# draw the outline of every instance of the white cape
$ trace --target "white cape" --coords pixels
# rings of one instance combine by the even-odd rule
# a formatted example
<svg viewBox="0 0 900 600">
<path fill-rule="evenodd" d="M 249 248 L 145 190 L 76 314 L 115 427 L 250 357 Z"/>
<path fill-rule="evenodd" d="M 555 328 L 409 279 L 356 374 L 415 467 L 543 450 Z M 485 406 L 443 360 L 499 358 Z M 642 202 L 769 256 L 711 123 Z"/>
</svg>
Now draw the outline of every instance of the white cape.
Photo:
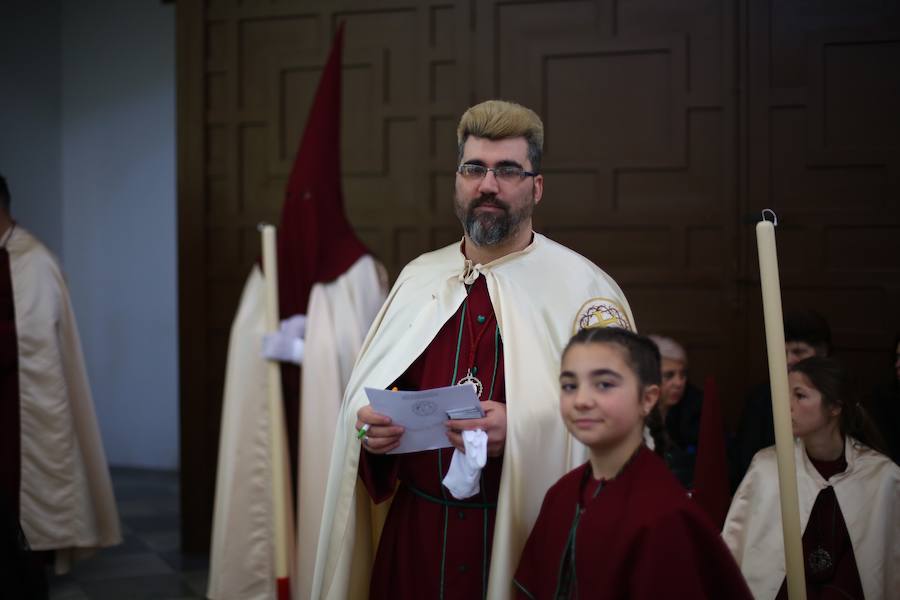
<svg viewBox="0 0 900 600">
<path fill-rule="evenodd" d="M 816 498 L 821 490 L 829 485 L 833 487 L 848 530 L 866 600 L 891 600 L 900 597 L 900 469 L 884 456 L 847 437 L 845 444 L 846 470 L 825 481 L 811 462 L 801 442 L 795 443 L 801 529 L 805 530 Z M 727 516 L 722 535 L 741 569 L 756 600 L 771 600 L 776 596 L 785 576 L 785 559 L 775 446 L 757 452 L 735 495 Z"/>
<path fill-rule="evenodd" d="M 64 278 L 54 257 L 36 238 L 17 224 L 7 242 L 15 307 L 19 365 L 21 444 L 21 478 L 20 493 L 21 525 L 32 548 L 36 550 L 56 550 L 57 571 L 65 572 L 71 560 L 98 548 L 121 543 L 119 519 L 96 417 L 76 323 Z"/>
<path fill-rule="evenodd" d="M 217 600 L 268 600 L 276 597 L 275 583 L 266 364 L 261 354 L 262 338 L 265 332 L 264 281 L 261 271 L 255 267 L 248 278 L 232 328 L 226 372 L 213 524 L 208 597 Z M 336 280 L 314 285 L 309 299 L 304 361 L 301 376 L 298 524 L 296 560 L 291 560 L 291 585 L 294 598 L 308 598 L 318 533 L 331 439 L 342 394 L 363 338 L 386 294 L 382 267 L 370 256 L 364 256 Z"/>
<path fill-rule="evenodd" d="M 488 597 L 499 600 L 510 597 L 512 576 L 525 540 L 536 518 L 546 490 L 564 474 L 587 459 L 586 449 L 570 437 L 558 413 L 558 376 L 561 351 L 573 333 L 584 326 L 617 325 L 634 329 L 634 321 L 623 293 L 611 278 L 587 259 L 537 233 L 530 247 L 486 265 L 471 265 L 462 254 L 458 243 L 420 257 L 404 268 L 366 339 L 343 400 L 331 461 L 312 597 L 339 600 L 367 597 L 370 572 L 379 533 L 373 522 L 370 497 L 357 478 L 360 447 L 354 428 L 357 410 L 367 402 L 363 387 L 385 388 L 398 378 L 425 349 L 446 321 L 456 312 L 466 296 L 463 274 L 475 271 L 484 276 L 504 342 L 507 412 L 507 436 L 494 535 Z"/>
</svg>

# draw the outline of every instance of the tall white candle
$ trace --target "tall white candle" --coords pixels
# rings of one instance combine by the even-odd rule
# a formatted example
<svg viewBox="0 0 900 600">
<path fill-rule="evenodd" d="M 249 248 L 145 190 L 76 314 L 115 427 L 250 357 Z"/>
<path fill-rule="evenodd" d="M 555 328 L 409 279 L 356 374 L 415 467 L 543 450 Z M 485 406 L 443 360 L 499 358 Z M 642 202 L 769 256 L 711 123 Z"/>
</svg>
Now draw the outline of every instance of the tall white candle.
<svg viewBox="0 0 900 600">
<path fill-rule="evenodd" d="M 287 455 L 286 442 L 286 428 L 283 407 L 280 366 L 276 361 L 267 361 L 268 402 L 270 421 L 270 453 L 273 520 L 275 553 L 275 571 L 279 599 L 283 596 L 284 588 L 288 587 L 288 566 L 289 548 L 288 525 L 291 502 L 286 480 L 288 471 L 285 459 Z M 261 228 L 263 264 L 265 287 L 266 329 L 267 333 L 276 333 L 279 327 L 278 279 L 275 226 L 264 224 Z"/>
<path fill-rule="evenodd" d="M 805 572 L 803 558 L 793 434 L 791 424 L 780 283 L 774 229 L 774 224 L 766 219 L 764 210 L 763 219 L 756 226 L 760 274 L 773 410 L 786 565 L 788 597 L 792 600 L 806 600 Z"/>
</svg>

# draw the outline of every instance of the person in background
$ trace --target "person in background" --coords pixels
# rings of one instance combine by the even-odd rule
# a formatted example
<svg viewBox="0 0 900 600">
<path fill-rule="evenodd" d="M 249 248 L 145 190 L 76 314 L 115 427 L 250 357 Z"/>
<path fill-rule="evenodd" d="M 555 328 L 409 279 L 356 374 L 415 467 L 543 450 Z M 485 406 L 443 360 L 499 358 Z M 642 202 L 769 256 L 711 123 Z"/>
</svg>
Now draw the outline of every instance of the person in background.
<svg viewBox="0 0 900 600">
<path fill-rule="evenodd" d="M 833 359 L 814 356 L 792 364 L 789 375 L 791 420 L 795 443 L 795 455 L 807 594 L 807 599 L 840 599 L 896 600 L 900 591 L 900 469 L 879 451 L 881 439 L 861 405 L 845 370 Z M 774 445 L 757 453 L 731 504 L 722 535 L 737 561 L 756 599 L 786 599 L 784 549 L 776 453 Z"/>
<path fill-rule="evenodd" d="M 67 571 L 73 559 L 121 542 L 119 520 L 88 381 L 77 328 L 64 277 L 55 259 L 42 243 L 12 219 L 10 212 L 11 196 L 5 179 L 0 175 L 0 398 L 0 493 L 19 522 L 31 548 L 51 556 L 59 573 Z"/>
<path fill-rule="evenodd" d="M 650 334 L 649 338 L 658 346 L 661 357 L 661 383 L 659 405 L 660 417 L 664 423 L 668 441 L 666 456 L 670 468 L 685 488 L 691 489 L 693 485 L 693 474 L 697 448 L 703 396 L 700 389 L 688 382 L 688 359 L 683 346 L 672 338 Z"/>
<path fill-rule="evenodd" d="M 746 396 L 744 409 L 738 428 L 732 456 L 731 474 L 732 488 L 736 487 L 746 472 L 752 459 L 758 450 L 775 444 L 771 392 L 770 384 L 767 382 L 753 387 Z M 824 317 L 812 310 L 791 311 L 785 316 L 784 325 L 786 360 L 789 369 L 800 360 L 813 356 L 826 357 L 832 354 L 831 329 Z"/>
</svg>

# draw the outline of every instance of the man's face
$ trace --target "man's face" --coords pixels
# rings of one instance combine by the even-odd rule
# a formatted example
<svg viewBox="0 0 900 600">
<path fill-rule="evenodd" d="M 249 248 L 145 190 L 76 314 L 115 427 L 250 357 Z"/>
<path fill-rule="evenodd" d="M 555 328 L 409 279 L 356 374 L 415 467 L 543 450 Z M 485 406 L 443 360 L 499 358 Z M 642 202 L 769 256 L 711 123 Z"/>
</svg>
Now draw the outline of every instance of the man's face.
<svg viewBox="0 0 900 600">
<path fill-rule="evenodd" d="M 498 180 L 493 171 L 489 171 L 483 178 L 468 179 L 457 173 L 455 187 L 454 209 L 469 239 L 478 246 L 493 246 L 504 242 L 526 227 L 531 231 L 531 217 L 535 206 L 542 198 L 543 180 L 541 175 L 514 180 Z M 527 157 L 527 143 L 524 137 L 492 140 L 470 136 L 464 144 L 461 164 L 476 164 L 491 168 L 506 166 L 517 166 L 529 172 L 532 166 Z"/>
<path fill-rule="evenodd" d="M 801 360 L 817 355 L 816 348 L 806 342 L 800 341 L 788 341 L 785 344 L 787 367 L 791 367 Z"/>
</svg>

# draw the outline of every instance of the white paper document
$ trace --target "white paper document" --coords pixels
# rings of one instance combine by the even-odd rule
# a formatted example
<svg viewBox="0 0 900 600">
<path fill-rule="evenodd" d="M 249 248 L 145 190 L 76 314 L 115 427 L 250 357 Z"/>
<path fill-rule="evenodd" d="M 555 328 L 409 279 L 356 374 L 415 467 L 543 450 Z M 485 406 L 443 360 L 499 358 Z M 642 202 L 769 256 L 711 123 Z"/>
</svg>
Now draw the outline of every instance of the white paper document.
<svg viewBox="0 0 900 600">
<path fill-rule="evenodd" d="M 447 412 L 462 409 L 473 408 L 483 415 L 474 387 L 470 385 L 457 385 L 418 391 L 391 391 L 380 389 L 364 388 L 372 408 L 377 412 L 390 417 L 394 424 L 403 426 L 405 430 L 398 447 L 388 453 L 390 454 L 407 453 L 433 449 L 451 447 L 446 435 Z"/>
</svg>

